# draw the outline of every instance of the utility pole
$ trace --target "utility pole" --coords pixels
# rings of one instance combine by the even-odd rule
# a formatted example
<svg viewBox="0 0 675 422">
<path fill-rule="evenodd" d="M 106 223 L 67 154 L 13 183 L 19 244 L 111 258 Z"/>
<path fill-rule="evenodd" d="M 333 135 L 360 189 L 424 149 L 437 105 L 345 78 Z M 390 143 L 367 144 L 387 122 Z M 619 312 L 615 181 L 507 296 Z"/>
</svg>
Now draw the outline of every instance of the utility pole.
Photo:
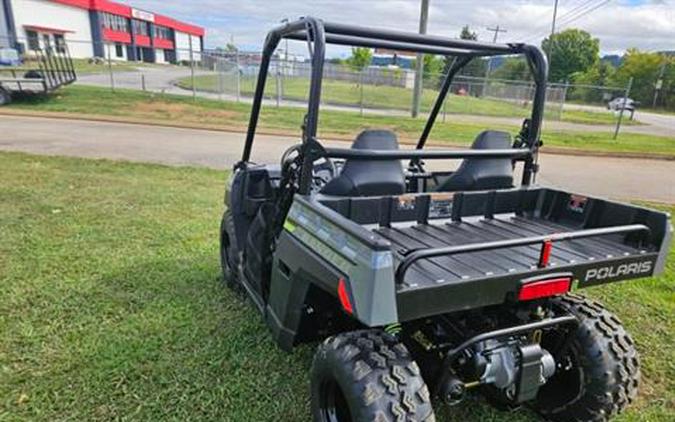
<svg viewBox="0 0 675 422">
<path fill-rule="evenodd" d="M 416 70 L 413 94 L 412 112 L 411 114 L 413 118 L 418 117 L 422 94 L 423 83 L 424 57 L 424 53 L 418 53 L 416 60 Z M 429 9 L 429 0 L 421 0 L 421 8 L 419 28 L 419 34 L 427 34 L 428 13 Z"/>
<path fill-rule="evenodd" d="M 485 97 L 490 75 L 491 74 L 493 57 L 491 56 L 489 59 L 482 91 L 482 97 Z M 505 33 L 509 31 L 501 28 L 499 24 L 494 28 L 489 28 L 491 27 L 485 28 L 489 31 L 494 32 L 493 41 L 496 45 L 498 39 L 499 33 Z"/>
<path fill-rule="evenodd" d="M 652 107 L 656 108 L 658 97 L 663 85 L 663 78 L 665 73 L 666 65 L 666 61 L 664 60 L 661 66 L 658 78 L 656 80 L 654 93 Z"/>
<path fill-rule="evenodd" d="M 553 16 L 552 20 L 551 33 L 549 39 L 549 46 L 548 57 L 549 69 L 552 63 L 553 47 L 553 35 L 555 34 L 556 28 L 556 23 L 558 6 L 559 0 L 555 0 L 554 5 Z"/>
</svg>

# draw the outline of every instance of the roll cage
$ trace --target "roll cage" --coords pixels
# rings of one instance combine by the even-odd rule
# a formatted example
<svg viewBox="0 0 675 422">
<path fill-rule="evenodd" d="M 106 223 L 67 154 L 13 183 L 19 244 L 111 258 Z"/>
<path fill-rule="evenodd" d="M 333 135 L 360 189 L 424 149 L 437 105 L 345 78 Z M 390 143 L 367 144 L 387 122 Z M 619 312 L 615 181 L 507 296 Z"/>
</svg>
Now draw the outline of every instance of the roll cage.
<svg viewBox="0 0 675 422">
<path fill-rule="evenodd" d="M 538 169 L 536 163 L 545 102 L 548 65 L 545 55 L 538 47 L 521 43 L 499 44 L 490 44 L 473 41 L 332 23 L 309 17 L 304 17 L 271 30 L 265 40 L 241 164 L 249 162 L 263 98 L 271 58 L 280 41 L 286 39 L 306 41 L 311 57 L 311 73 L 307 112 L 303 126 L 301 157 L 302 162 L 298 190 L 299 194 L 307 194 L 310 190 L 312 164 L 318 157 L 360 159 L 411 159 L 410 168 L 421 168 L 421 159 L 506 158 L 524 162 L 522 186 L 530 185 Z M 454 57 L 415 149 L 394 151 L 358 150 L 339 148 L 323 148 L 317 140 L 317 132 L 326 44 L 400 50 Z M 535 85 L 532 112 L 521 133 L 523 144 L 510 149 L 490 150 L 439 150 L 423 151 L 424 147 L 456 74 L 476 57 L 516 55 L 524 55 L 527 60 Z"/>
</svg>

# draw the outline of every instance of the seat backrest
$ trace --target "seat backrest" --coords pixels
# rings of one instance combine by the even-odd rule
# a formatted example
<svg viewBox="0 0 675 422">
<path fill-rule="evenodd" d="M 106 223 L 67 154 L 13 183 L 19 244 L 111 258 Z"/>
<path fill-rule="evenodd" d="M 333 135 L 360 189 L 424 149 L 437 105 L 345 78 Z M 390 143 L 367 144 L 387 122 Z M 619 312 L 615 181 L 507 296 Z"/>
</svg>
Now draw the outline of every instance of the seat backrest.
<svg viewBox="0 0 675 422">
<path fill-rule="evenodd" d="M 321 191 L 322 194 L 341 196 L 366 196 L 397 195 L 405 192 L 405 178 L 401 161 L 395 160 L 346 160 L 340 174 L 325 185 Z M 365 130 L 359 134 L 353 144 L 351 149 L 372 150 L 395 150 L 399 148 L 396 136 L 393 132 L 386 130 Z"/>
<path fill-rule="evenodd" d="M 513 184 L 513 166 L 511 158 L 466 158 L 453 174 L 436 188 L 437 191 L 467 191 L 511 188 Z M 478 135 L 471 148 L 475 150 L 498 149 L 508 149 L 512 147 L 512 140 L 509 133 L 500 131 L 484 131 Z"/>
</svg>

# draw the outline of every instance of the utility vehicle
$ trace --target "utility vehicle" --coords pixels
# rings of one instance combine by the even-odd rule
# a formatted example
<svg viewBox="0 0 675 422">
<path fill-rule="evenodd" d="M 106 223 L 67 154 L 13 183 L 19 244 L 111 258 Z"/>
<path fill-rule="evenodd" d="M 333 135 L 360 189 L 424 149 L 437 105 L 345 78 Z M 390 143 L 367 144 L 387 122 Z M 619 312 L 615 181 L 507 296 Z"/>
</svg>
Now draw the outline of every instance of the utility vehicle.
<svg viewBox="0 0 675 422">
<path fill-rule="evenodd" d="M 288 351 L 301 342 L 321 340 L 311 368 L 311 412 L 317 421 L 434 421 L 431 399 L 457 406 L 472 389 L 502 408 L 527 405 L 546 418 L 559 421 L 605 420 L 617 414 L 636 397 L 639 380 L 639 358 L 633 341 L 616 317 L 599 304 L 569 290 L 662 273 L 672 231 L 667 213 L 535 185 L 547 76 L 547 60 L 538 47 L 522 44 L 492 44 L 330 23 L 306 16 L 272 30 L 266 38 L 242 160 L 236 164 L 225 195 L 226 206 L 220 235 L 223 276 L 228 286 L 246 293 L 263 316 L 278 346 Z M 416 52 L 454 57 L 415 149 L 399 148 L 396 135 L 388 130 L 367 130 L 358 135 L 351 148 L 324 147 L 317 137 L 325 49 L 327 43 Z M 535 86 L 531 115 L 516 135 L 490 129 L 478 134 L 470 150 L 423 149 L 455 75 L 472 60 L 497 55 L 522 55 L 528 61 Z M 308 103 L 300 142 L 287 150 L 276 164 L 256 164 L 250 159 L 269 66 L 275 48 L 283 38 L 307 42 L 312 66 Z M 455 171 L 430 171 L 429 162 L 442 159 L 463 159 Z M 515 167 L 522 172 L 519 186 L 514 183 Z"/>
</svg>

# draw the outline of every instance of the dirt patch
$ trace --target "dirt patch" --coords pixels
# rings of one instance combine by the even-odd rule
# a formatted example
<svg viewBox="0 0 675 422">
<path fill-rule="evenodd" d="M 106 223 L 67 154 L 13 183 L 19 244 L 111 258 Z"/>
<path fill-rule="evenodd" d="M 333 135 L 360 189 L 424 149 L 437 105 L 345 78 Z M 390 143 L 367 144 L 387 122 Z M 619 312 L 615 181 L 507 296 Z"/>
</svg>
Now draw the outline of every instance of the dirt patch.
<svg viewBox="0 0 675 422">
<path fill-rule="evenodd" d="M 201 107 L 197 107 L 187 104 L 181 104 L 159 101 L 153 101 L 151 102 L 141 102 L 134 104 L 133 108 L 134 114 L 152 117 L 160 116 L 172 119 L 198 121 L 202 122 L 215 121 L 222 121 L 222 119 L 230 119 L 238 117 L 241 113 L 229 110 L 205 109 Z"/>
</svg>

